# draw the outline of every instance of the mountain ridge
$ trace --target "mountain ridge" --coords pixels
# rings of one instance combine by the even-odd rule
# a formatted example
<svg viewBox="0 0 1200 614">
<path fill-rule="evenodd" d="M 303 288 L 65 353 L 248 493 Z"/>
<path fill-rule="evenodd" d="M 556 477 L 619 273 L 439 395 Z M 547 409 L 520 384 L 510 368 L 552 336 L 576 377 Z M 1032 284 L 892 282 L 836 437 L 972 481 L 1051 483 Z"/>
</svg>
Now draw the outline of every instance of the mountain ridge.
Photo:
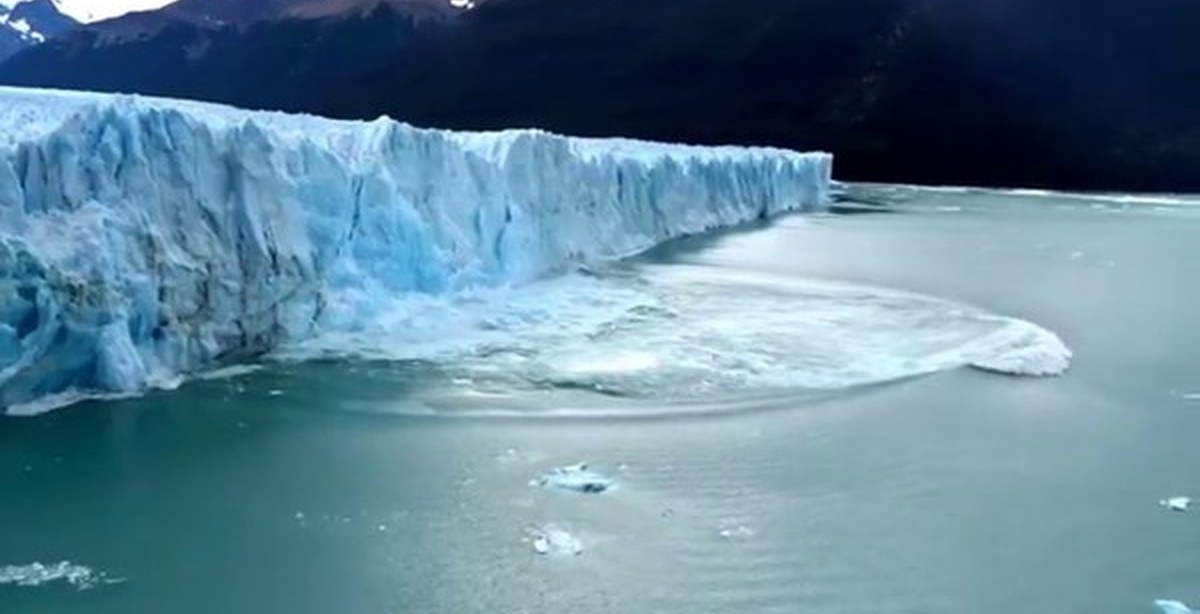
<svg viewBox="0 0 1200 614">
<path fill-rule="evenodd" d="M 78 26 L 78 22 L 61 12 L 53 0 L 25 0 L 12 4 L 0 4 L 0 60 L 6 59 L 26 48 L 42 43 L 51 38 L 62 34 Z"/>
<path fill-rule="evenodd" d="M 1136 7 L 1123 0 L 995 0 L 982 4 L 943 0 L 761 0 L 750 6 L 719 0 L 496 0 L 468 10 L 444 1 L 337 2 L 260 0 L 268 16 L 237 26 L 203 27 L 178 20 L 152 36 L 97 45 L 86 30 L 22 53 L 0 65 L 0 83 L 153 94 L 358 119 L 387 115 L 422 125 L 464 129 L 531 127 L 590 136 L 615 135 L 704 144 L 745 144 L 834 151 L 841 178 L 900 182 L 1110 190 L 1200 190 L 1200 60 L 1200 4 L 1186 0 L 1150 0 Z M 211 5 L 217 0 L 184 0 L 183 7 Z"/>
</svg>

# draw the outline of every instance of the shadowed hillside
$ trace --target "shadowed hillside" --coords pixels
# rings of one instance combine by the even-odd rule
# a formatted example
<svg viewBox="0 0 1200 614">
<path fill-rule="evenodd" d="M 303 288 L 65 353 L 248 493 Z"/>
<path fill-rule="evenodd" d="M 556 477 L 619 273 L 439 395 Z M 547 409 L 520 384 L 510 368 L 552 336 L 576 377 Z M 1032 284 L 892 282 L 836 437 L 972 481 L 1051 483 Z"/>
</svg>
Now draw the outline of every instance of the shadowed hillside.
<svg viewBox="0 0 1200 614">
<path fill-rule="evenodd" d="M 834 151 L 841 178 L 952 184 L 1016 185 L 1102 189 L 1200 190 L 1200 25 L 1200 3 L 1188 0 L 989 0 L 983 3 L 948 0 L 761 0 L 751 4 L 721 0 L 493 0 L 471 11 L 439 13 L 425 2 L 309 18 L 302 0 L 287 15 L 236 27 L 203 27 L 180 21 L 147 38 L 102 45 L 100 32 L 83 33 L 24 52 L 0 67 L 0 82 L 142 92 L 365 119 L 385 114 L 425 125 L 473 129 L 531 126 L 584 135 L 620 135 L 701 143 L 763 144 Z M 435 11 L 433 19 L 413 11 Z"/>
</svg>

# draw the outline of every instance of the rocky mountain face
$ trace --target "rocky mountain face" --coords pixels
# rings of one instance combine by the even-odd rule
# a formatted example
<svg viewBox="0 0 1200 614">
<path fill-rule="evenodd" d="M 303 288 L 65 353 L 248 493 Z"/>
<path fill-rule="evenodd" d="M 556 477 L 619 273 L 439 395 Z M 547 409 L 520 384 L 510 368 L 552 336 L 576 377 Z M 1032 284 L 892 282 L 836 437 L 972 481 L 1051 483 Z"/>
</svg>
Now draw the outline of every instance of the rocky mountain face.
<svg viewBox="0 0 1200 614">
<path fill-rule="evenodd" d="M 62 34 L 78 26 L 77 22 L 60 12 L 56 4 L 51 0 L 26 0 L 12 5 L 0 1 L 0 60 L 5 59 L 24 49 L 44 42 L 49 39 Z"/>
<path fill-rule="evenodd" d="M 310 112 L 322 107 L 330 91 L 357 77 L 382 71 L 421 29 L 453 19 L 458 10 L 447 3 L 424 0 L 182 0 L 159 11 L 138 13 L 86 26 L 15 57 L 0 67 L 0 83 L 101 91 L 129 92 L 225 102 L 247 107 Z"/>
</svg>

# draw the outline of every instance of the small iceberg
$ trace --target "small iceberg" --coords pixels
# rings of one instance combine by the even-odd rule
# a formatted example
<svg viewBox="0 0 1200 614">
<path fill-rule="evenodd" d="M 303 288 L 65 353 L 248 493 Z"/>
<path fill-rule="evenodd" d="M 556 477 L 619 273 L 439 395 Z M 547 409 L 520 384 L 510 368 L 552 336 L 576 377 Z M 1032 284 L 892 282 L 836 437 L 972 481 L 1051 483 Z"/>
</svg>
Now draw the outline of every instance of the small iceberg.
<svg viewBox="0 0 1200 614">
<path fill-rule="evenodd" d="M 1165 499 L 1159 501 L 1159 505 L 1172 511 L 1181 512 L 1187 512 L 1189 509 L 1192 501 L 1190 497 L 1175 497 L 1171 498 Z"/>
<path fill-rule="evenodd" d="M 123 579 L 107 577 L 103 572 L 98 572 L 87 567 L 65 561 L 52 564 L 33 563 L 26 565 L 12 565 L 0 566 L 0 585 L 10 584 L 22 587 L 35 587 L 59 581 L 63 581 L 82 591 L 94 588 L 99 585 L 121 583 Z"/>
<path fill-rule="evenodd" d="M 531 484 L 544 487 L 548 487 L 588 494 L 597 494 L 605 492 L 615 486 L 615 481 L 607 476 L 590 470 L 585 462 L 574 465 L 555 468 L 550 473 L 544 474 L 533 480 Z"/>
<path fill-rule="evenodd" d="M 539 527 L 531 527 L 528 531 L 528 540 L 536 554 L 543 555 L 566 555 L 577 556 L 583 554 L 583 548 L 580 540 L 567 531 L 553 525 L 546 525 Z"/>
<path fill-rule="evenodd" d="M 745 525 L 732 522 L 727 522 L 722 524 L 718 533 L 720 537 L 728 541 L 745 541 L 753 538 L 757 532 L 753 529 Z"/>
<path fill-rule="evenodd" d="M 1192 610 L 1188 606 L 1181 602 L 1173 600 L 1156 600 L 1155 605 L 1162 614 L 1192 614 Z"/>
</svg>

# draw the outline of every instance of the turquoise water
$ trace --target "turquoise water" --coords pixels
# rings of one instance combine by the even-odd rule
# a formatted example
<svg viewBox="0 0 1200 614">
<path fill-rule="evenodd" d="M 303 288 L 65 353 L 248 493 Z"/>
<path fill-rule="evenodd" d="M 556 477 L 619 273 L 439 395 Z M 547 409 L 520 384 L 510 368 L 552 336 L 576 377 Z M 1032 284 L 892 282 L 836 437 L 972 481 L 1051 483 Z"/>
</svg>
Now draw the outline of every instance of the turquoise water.
<svg viewBox="0 0 1200 614">
<path fill-rule="evenodd" d="M 403 330 L 365 350 L 361 338 L 304 350 L 320 360 L 273 362 L 252 373 L 196 382 L 129 401 L 91 403 L 33 418 L 0 420 L 0 566 L 70 561 L 95 571 L 96 585 L 83 591 L 63 580 L 32 587 L 0 584 L 0 612 L 223 612 L 766 612 L 877 613 L 1152 612 L 1156 597 L 1200 602 L 1200 515 L 1168 513 L 1156 504 L 1167 495 L 1199 495 L 1200 331 L 1194 309 L 1198 216 L 1188 204 L 980 192 L 937 192 L 859 185 L 856 197 L 894 207 L 890 213 L 787 217 L 766 225 L 673 244 L 637 260 L 459 304 L 432 305 L 407 316 L 429 334 Z M 1061 378 L 1011 377 L 958 366 L 962 347 L 994 331 L 998 316 L 1029 321 L 1057 334 L 1075 352 L 1071 371 Z M 615 479 L 616 489 L 589 496 L 529 484 L 552 468 L 582 461 Z M 580 540 L 581 555 L 537 555 L 529 538 L 530 527 L 559 526 Z"/>
</svg>

